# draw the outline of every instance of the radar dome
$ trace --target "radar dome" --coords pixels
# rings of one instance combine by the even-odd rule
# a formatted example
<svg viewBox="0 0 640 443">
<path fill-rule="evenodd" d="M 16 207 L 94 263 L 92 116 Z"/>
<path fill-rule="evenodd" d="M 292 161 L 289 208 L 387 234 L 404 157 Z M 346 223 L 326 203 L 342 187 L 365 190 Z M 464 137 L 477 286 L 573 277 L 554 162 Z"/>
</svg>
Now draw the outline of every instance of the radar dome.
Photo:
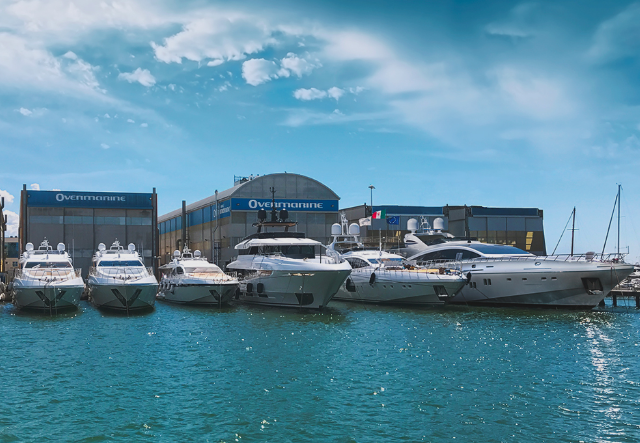
<svg viewBox="0 0 640 443">
<path fill-rule="evenodd" d="M 199 250 L 195 250 L 194 253 L 194 257 L 198 258 L 201 257 L 201 251 Z"/>
<path fill-rule="evenodd" d="M 25 250 L 30 252 L 31 251 L 35 250 L 34 249 L 33 243 L 30 242 L 25 245 Z"/>
<path fill-rule="evenodd" d="M 444 222 L 443 218 L 437 217 L 439 218 L 434 219 L 433 224 L 434 229 L 437 230 L 443 230 L 444 228 Z"/>
<path fill-rule="evenodd" d="M 286 221 L 288 218 L 288 210 L 283 208 L 283 209 L 280 210 L 280 220 L 282 221 Z"/>
<path fill-rule="evenodd" d="M 180 253 L 179 250 L 175 250 L 173 254 L 173 255 L 175 258 L 179 258 L 180 257 Z"/>
<path fill-rule="evenodd" d="M 331 227 L 331 235 L 333 236 L 337 236 L 342 234 L 342 229 L 340 224 L 336 223 L 333 223 Z"/>
<path fill-rule="evenodd" d="M 263 222 L 266 220 L 267 216 L 266 210 L 263 208 L 261 208 L 258 212 L 258 217 L 259 221 Z"/>
<path fill-rule="evenodd" d="M 358 236 L 360 235 L 360 228 L 358 224 L 354 223 L 352 223 L 349 227 L 349 235 Z"/>
<path fill-rule="evenodd" d="M 99 251 L 105 251 L 106 249 L 106 245 L 103 243 L 99 243 L 98 248 Z"/>
<path fill-rule="evenodd" d="M 416 232 L 418 229 L 418 221 L 414 218 L 410 218 L 407 222 L 407 229 L 412 232 Z"/>
<path fill-rule="evenodd" d="M 128 249 L 130 252 L 134 252 L 135 250 L 135 245 L 132 243 L 131 242 L 128 246 Z"/>
<path fill-rule="evenodd" d="M 60 252 L 64 252 L 65 248 L 65 247 L 64 243 L 58 243 L 57 248 L 58 251 Z"/>
</svg>

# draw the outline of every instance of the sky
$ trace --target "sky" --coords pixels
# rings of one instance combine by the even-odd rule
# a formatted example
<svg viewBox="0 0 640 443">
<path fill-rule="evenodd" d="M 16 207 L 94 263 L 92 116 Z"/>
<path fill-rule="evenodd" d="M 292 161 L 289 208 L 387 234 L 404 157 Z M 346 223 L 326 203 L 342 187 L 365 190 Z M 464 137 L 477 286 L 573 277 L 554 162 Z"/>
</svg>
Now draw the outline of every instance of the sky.
<svg viewBox="0 0 640 443">
<path fill-rule="evenodd" d="M 0 0 L 0 195 L 4 195 L 12 235 L 16 230 L 22 184 L 34 189 L 145 192 L 157 187 L 160 215 L 234 185 L 234 176 L 288 172 L 309 176 L 331 187 L 341 198 L 341 208 L 370 202 L 369 185 L 374 185 L 373 205 L 479 205 L 493 207 L 535 207 L 543 209 L 547 250 L 552 252 L 575 205 L 576 209 L 576 252 L 601 251 L 619 183 L 622 187 L 621 245 L 632 263 L 640 260 L 640 28 L 640 3 L 621 1 L 514 2 L 510 1 L 325 1 L 217 2 L 202 0 Z M 570 233 L 566 232 L 556 252 L 570 252 Z M 611 232 L 606 251 L 614 252 L 616 231 Z"/>
</svg>

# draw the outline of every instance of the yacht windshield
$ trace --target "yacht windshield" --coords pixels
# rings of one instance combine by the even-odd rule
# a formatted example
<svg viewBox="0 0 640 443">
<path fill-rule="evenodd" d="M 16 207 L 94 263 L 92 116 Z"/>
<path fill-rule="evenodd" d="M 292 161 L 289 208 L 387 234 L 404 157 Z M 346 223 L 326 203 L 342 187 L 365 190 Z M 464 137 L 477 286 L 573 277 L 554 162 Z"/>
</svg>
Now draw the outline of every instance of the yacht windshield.
<svg viewBox="0 0 640 443">
<path fill-rule="evenodd" d="M 136 260 L 121 260 L 117 261 L 102 261 L 97 265 L 100 267 L 140 267 L 144 266 L 140 261 Z"/>
<path fill-rule="evenodd" d="M 511 246 L 505 245 L 483 244 L 467 244 L 468 247 L 476 250 L 484 254 L 488 254 L 515 255 L 531 255 L 531 254 L 518 248 Z"/>
<path fill-rule="evenodd" d="M 62 268 L 72 268 L 72 265 L 68 262 L 26 262 L 25 268 L 43 269 Z"/>
</svg>

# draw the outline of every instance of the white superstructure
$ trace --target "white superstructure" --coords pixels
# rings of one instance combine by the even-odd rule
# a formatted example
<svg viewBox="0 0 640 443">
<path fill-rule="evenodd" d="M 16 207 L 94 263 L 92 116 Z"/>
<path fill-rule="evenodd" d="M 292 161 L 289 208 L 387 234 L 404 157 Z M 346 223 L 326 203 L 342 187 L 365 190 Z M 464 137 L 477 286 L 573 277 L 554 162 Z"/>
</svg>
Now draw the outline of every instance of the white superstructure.
<svg viewBox="0 0 640 443">
<path fill-rule="evenodd" d="M 335 223 L 332 228 L 333 241 L 329 248 L 338 252 L 351 264 L 352 272 L 334 298 L 340 300 L 381 303 L 416 304 L 434 305 L 443 304 L 445 300 L 454 296 L 465 284 L 466 278 L 453 266 L 418 269 L 404 265 L 402 256 L 380 250 L 365 249 L 359 240 L 360 230 L 356 223 L 349 225 L 347 235 L 347 219 L 343 216 L 342 225 Z"/>
<path fill-rule="evenodd" d="M 159 268 L 165 272 L 160 282 L 160 287 L 158 298 L 165 301 L 184 304 L 207 305 L 215 305 L 226 304 L 234 297 L 238 285 L 238 281 L 235 276 L 225 273 L 216 265 L 208 262 L 198 249 L 192 253 L 186 246 L 181 254 L 178 250 L 174 251 L 173 261 Z"/>
<path fill-rule="evenodd" d="M 633 265 L 619 262 L 618 258 L 608 257 L 599 257 L 592 253 L 570 256 L 535 256 L 512 246 L 481 243 L 473 240 L 462 240 L 443 237 L 429 245 L 422 245 L 422 252 L 408 258 L 408 262 L 419 266 L 424 263 L 445 262 L 453 260 L 461 262 L 463 273 L 467 275 L 469 281 L 456 296 L 447 301 L 451 303 L 518 306 L 516 305 L 572 308 L 594 308 L 621 281 L 633 272 Z"/>
<path fill-rule="evenodd" d="M 12 284 L 12 296 L 14 304 L 19 308 L 37 309 L 52 312 L 58 309 L 77 307 L 85 287 L 84 282 L 81 276 L 80 269 L 73 268 L 71 259 L 65 249 L 65 245 L 60 242 L 54 251 L 45 238 L 39 248 L 35 251 L 32 243 L 27 243 L 25 250 L 20 259 L 20 269 L 16 271 Z"/>
<path fill-rule="evenodd" d="M 128 249 L 124 250 L 120 243 L 116 240 L 108 251 L 104 244 L 100 243 L 93 259 L 93 266 L 90 270 L 88 280 L 89 298 L 96 307 L 127 311 L 149 309 L 154 307 L 158 287 L 158 283 L 151 269 L 145 267 L 140 256 L 135 249 L 135 245 L 129 244 Z"/>
<path fill-rule="evenodd" d="M 288 228 L 297 224 L 285 221 L 288 215 L 286 210 L 280 211 L 280 218 L 276 218 L 275 203 L 272 203 L 272 220 L 266 223 L 266 210 L 259 210 L 258 233 L 247 237 L 235 247 L 239 254 L 236 260 L 229 264 L 227 268 L 237 272 L 240 279 L 240 290 L 239 299 L 248 303 L 288 307 L 311 308 L 319 309 L 326 306 L 352 271 L 350 265 L 336 253 L 326 249 L 320 242 L 306 238 L 303 233 L 289 232 Z M 284 232 L 262 232 L 262 228 L 284 228 Z"/>
</svg>

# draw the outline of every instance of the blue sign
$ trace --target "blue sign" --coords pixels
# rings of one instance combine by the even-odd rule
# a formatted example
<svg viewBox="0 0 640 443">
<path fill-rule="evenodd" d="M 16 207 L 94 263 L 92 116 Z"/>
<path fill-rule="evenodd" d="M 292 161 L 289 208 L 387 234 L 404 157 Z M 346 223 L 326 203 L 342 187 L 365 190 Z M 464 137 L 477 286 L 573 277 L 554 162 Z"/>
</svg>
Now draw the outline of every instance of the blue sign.
<svg viewBox="0 0 640 443">
<path fill-rule="evenodd" d="M 55 191 L 39 191 L 29 190 L 27 193 L 27 205 L 31 207 L 55 207 L 110 208 L 149 209 L 153 208 L 152 193 L 127 193 L 93 192 Z"/>
<path fill-rule="evenodd" d="M 398 225 L 400 221 L 400 217 L 398 216 L 392 216 L 394 217 L 389 217 L 386 219 L 388 224 L 393 225 Z"/>
<path fill-rule="evenodd" d="M 275 199 L 275 203 L 276 209 L 286 209 L 293 212 L 338 212 L 338 200 L 324 200 L 280 199 Z M 231 210 L 234 211 L 238 210 L 249 211 L 264 209 L 268 211 L 272 209 L 272 199 L 267 199 L 231 198 Z"/>
</svg>

